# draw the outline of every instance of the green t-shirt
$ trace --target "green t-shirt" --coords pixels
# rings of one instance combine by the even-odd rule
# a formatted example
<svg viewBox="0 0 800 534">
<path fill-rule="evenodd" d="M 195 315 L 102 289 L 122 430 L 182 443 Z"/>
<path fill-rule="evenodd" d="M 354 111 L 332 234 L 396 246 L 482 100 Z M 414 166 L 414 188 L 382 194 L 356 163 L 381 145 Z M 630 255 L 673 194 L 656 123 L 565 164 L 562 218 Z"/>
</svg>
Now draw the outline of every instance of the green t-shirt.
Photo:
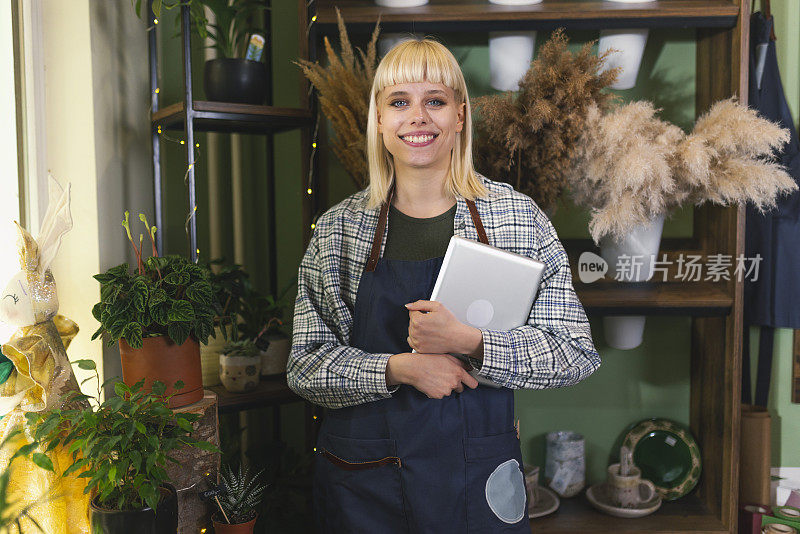
<svg viewBox="0 0 800 534">
<path fill-rule="evenodd" d="M 437 216 L 428 218 L 416 218 L 406 215 L 390 205 L 388 217 L 388 232 L 383 257 L 387 259 L 419 261 L 444 256 L 450 240 L 454 232 L 454 219 L 457 205 L 453 205 L 448 211 Z"/>
</svg>

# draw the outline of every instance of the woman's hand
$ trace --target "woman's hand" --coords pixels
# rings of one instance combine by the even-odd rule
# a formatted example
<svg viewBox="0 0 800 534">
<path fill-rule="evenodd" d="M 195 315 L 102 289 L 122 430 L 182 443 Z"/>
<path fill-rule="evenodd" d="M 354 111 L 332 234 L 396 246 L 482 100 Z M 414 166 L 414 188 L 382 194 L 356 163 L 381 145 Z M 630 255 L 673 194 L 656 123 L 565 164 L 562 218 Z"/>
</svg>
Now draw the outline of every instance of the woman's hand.
<svg viewBox="0 0 800 534">
<path fill-rule="evenodd" d="M 478 383 L 476 379 L 469 374 L 461 361 L 449 354 L 436 354 L 403 353 L 393 355 L 389 358 L 386 373 L 388 386 L 404 383 L 411 385 L 430 398 L 439 399 L 450 395 L 453 391 L 462 392 L 464 384 L 473 389 L 477 387 Z"/>
<path fill-rule="evenodd" d="M 420 353 L 450 353 L 482 356 L 482 334 L 480 330 L 462 323 L 442 304 L 435 301 L 419 300 L 405 305 L 409 312 L 409 331 L 408 342 L 411 348 Z"/>
</svg>

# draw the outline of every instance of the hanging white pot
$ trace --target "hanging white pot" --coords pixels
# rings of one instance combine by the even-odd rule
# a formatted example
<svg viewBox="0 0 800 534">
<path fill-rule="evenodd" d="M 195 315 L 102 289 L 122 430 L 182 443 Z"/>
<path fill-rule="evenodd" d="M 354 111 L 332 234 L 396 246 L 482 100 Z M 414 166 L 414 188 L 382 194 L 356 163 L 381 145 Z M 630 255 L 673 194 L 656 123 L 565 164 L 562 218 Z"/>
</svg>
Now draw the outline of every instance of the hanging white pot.
<svg viewBox="0 0 800 534">
<path fill-rule="evenodd" d="M 600 244 L 600 255 L 608 264 L 610 273 L 622 282 L 633 282 L 650 280 L 653 274 L 654 260 L 657 260 L 664 220 L 664 214 L 633 230 L 620 241 L 605 237 Z M 639 346 L 642 341 L 645 322 L 645 316 L 608 316 L 603 318 L 604 330 L 607 344 L 613 348 L 627 350 Z"/>
<path fill-rule="evenodd" d="M 420 34 L 398 33 L 387 33 L 381 35 L 378 41 L 378 48 L 379 56 L 382 57 L 386 55 L 393 47 L 401 42 L 412 39 L 418 39 Z"/>
<path fill-rule="evenodd" d="M 615 83 L 609 86 L 614 89 L 629 89 L 635 86 L 648 35 L 648 29 L 628 29 L 624 30 L 601 30 L 598 48 L 598 56 L 611 49 L 619 50 L 607 58 L 603 67 L 603 71 L 618 67 L 623 67 Z"/>
<path fill-rule="evenodd" d="M 416 7 L 424 5 L 428 3 L 428 0 L 375 0 L 375 2 L 378 6 L 396 8 L 412 7 Z"/>
<path fill-rule="evenodd" d="M 290 348 L 290 342 L 289 338 L 281 336 L 269 336 L 269 345 L 266 351 L 261 351 L 261 375 L 264 376 L 280 374 L 286 372 Z"/>
<path fill-rule="evenodd" d="M 493 88 L 504 91 L 518 91 L 520 80 L 529 68 L 533 57 L 536 36 L 536 32 L 490 32 L 489 39 L 490 83 Z"/>
</svg>

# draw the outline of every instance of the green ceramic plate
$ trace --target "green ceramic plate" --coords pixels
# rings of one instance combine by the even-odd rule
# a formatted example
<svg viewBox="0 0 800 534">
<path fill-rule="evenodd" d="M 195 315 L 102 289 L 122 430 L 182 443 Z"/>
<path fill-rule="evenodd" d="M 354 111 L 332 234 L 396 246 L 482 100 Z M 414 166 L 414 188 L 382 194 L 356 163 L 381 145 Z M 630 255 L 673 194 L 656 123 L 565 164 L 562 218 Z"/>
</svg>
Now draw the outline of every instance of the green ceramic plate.
<svg viewBox="0 0 800 534">
<path fill-rule="evenodd" d="M 638 423 L 624 438 L 623 446 L 633 451 L 633 463 L 642 470 L 642 478 L 652 481 L 664 500 L 675 500 L 689 493 L 697 484 L 701 471 L 701 459 L 699 447 L 689 431 L 677 423 L 666 419 L 650 419 Z"/>
</svg>

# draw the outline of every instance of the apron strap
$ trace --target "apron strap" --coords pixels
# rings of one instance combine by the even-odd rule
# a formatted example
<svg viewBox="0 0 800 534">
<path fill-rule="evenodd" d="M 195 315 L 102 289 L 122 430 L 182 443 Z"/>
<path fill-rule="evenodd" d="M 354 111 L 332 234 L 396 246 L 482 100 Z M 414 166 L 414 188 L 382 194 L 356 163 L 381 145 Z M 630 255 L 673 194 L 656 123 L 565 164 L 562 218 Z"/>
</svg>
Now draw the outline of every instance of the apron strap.
<svg viewBox="0 0 800 534">
<path fill-rule="evenodd" d="M 382 206 L 380 211 L 378 224 L 374 234 L 371 251 L 368 261 L 365 268 L 366 273 L 374 271 L 379 259 L 381 246 L 388 218 L 388 211 L 394 192 L 394 182 L 389 193 L 389 198 Z M 483 224 L 475 204 L 472 200 L 465 199 L 478 235 L 480 242 L 489 245 Z"/>
</svg>

